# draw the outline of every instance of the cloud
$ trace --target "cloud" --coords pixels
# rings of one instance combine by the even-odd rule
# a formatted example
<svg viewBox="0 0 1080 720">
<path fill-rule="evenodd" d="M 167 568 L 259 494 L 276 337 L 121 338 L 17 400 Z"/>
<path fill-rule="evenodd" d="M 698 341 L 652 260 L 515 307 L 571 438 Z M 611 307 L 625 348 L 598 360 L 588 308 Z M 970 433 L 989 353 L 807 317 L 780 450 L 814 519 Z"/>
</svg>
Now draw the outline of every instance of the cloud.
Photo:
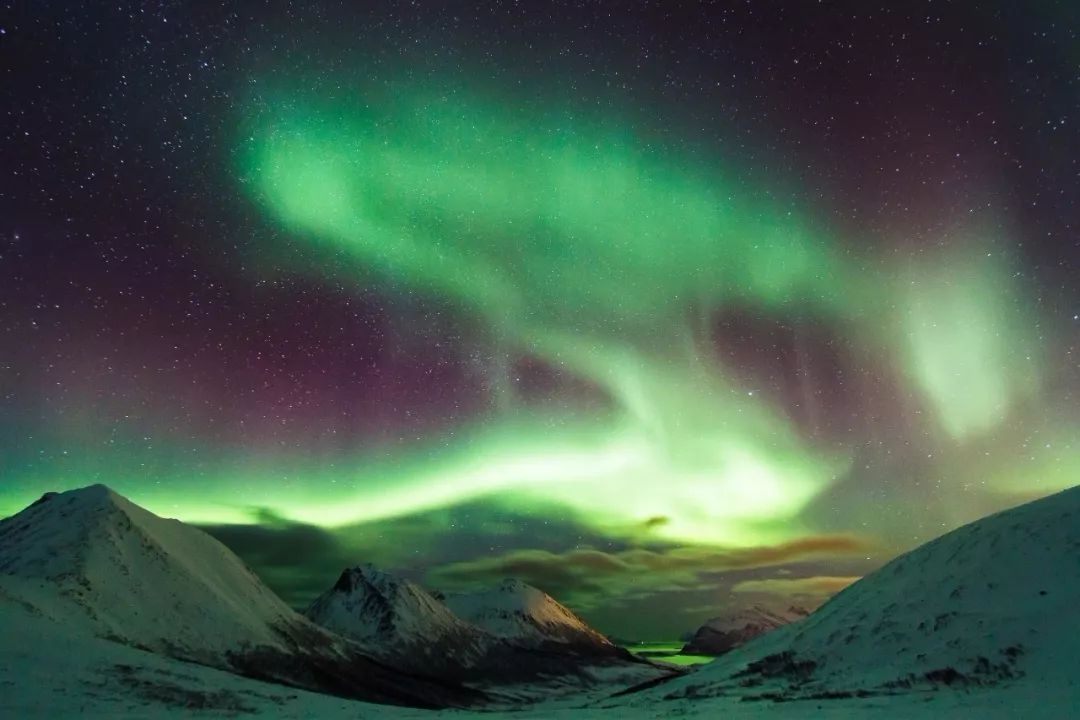
<svg viewBox="0 0 1080 720">
<path fill-rule="evenodd" d="M 357 559 L 333 533 L 311 525 L 275 521 L 262 524 L 204 525 L 199 527 L 220 541 L 244 560 L 268 586 L 293 607 L 302 607 L 330 586 L 343 568 L 356 563 Z"/>
<path fill-rule="evenodd" d="M 735 593 L 759 593 L 785 597 L 806 596 L 832 596 L 861 578 L 857 576 L 814 576 L 798 578 L 773 578 L 748 580 L 740 582 L 733 586 L 731 591 Z"/>
<path fill-rule="evenodd" d="M 417 581 L 431 568 L 472 560 L 485 554 L 493 546 L 521 550 L 524 546 L 507 545 L 514 542 L 530 542 L 532 549 L 562 549 L 570 537 L 594 545 L 606 540 L 575 523 L 541 520 L 479 505 L 467 505 L 456 508 L 423 513 L 371 523 L 327 528 L 283 518 L 270 509 L 257 507 L 249 509 L 251 523 L 204 525 L 198 526 L 218 539 L 244 560 L 268 586 L 294 607 L 304 607 L 333 584 L 344 568 L 370 562 L 383 569 Z M 517 535 L 506 535 L 510 527 Z"/>
<path fill-rule="evenodd" d="M 541 588 L 583 615 L 602 630 L 633 638 L 669 639 L 698 626 L 710 613 L 753 596 L 731 594 L 731 587 L 744 581 L 778 577 L 785 571 L 794 570 L 788 577 L 856 575 L 865 571 L 863 560 L 872 550 L 867 540 L 851 535 L 812 535 L 779 545 L 721 549 L 705 546 L 677 547 L 666 545 L 636 547 L 600 536 L 570 521 L 544 521 L 478 505 L 355 526 L 324 528 L 283 519 L 266 510 L 252 513 L 253 524 L 201 526 L 236 552 L 272 589 L 294 608 L 303 608 L 333 584 L 343 568 L 367 562 L 431 587 L 452 590 L 491 586 L 506 577 L 519 577 Z M 511 523 L 521 531 L 515 536 L 503 535 L 500 523 Z M 581 548 L 566 550 L 568 541 L 583 543 Z M 492 547 L 501 548 L 498 555 L 490 555 Z"/>
<path fill-rule="evenodd" d="M 453 563 L 432 570 L 427 576 L 429 583 L 450 588 L 465 588 L 493 584 L 508 576 L 520 578 L 583 610 L 664 592 L 674 592 L 721 584 L 720 576 L 726 572 L 774 566 L 804 561 L 865 553 L 870 546 L 866 540 L 853 535 L 817 535 L 773 546 L 729 549 L 699 548 L 676 548 L 665 550 L 631 549 L 613 553 L 592 549 L 579 549 L 558 553 L 542 550 L 516 550 L 498 556 Z"/>
</svg>

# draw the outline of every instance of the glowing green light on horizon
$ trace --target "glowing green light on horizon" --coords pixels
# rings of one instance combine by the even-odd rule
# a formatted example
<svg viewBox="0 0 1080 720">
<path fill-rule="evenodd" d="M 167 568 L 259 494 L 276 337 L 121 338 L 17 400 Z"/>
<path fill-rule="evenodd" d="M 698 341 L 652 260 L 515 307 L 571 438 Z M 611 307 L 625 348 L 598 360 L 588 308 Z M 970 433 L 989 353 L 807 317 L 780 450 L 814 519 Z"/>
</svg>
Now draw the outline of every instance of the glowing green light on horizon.
<svg viewBox="0 0 1080 720">
<path fill-rule="evenodd" d="M 368 276 L 457 302 L 464 311 L 485 320 L 491 336 L 507 350 L 539 357 L 604 387 L 619 408 L 614 416 L 593 419 L 588 444 L 533 426 L 462 446 L 462 459 L 382 483 L 360 470 L 354 497 L 329 507 L 300 507 L 293 516 L 327 522 L 373 518 L 485 496 L 503 496 L 520 505 L 563 506 L 581 519 L 610 532 L 639 527 L 651 518 L 663 517 L 654 534 L 671 539 L 746 545 L 792 531 L 795 515 L 842 470 L 843 462 L 805 446 L 783 416 L 724 379 L 706 343 L 695 341 L 695 320 L 728 303 L 846 318 L 864 282 L 807 222 L 690 159 L 641 149 L 630 133 L 518 116 L 493 103 L 446 101 L 418 91 L 381 104 L 345 106 L 291 101 L 287 110 L 258 117 L 247 148 L 247 183 L 275 217 L 329 255 L 344 253 Z M 489 422 L 495 426 L 514 421 L 514 410 Z"/>
<path fill-rule="evenodd" d="M 427 297 L 457 308 L 478 336 L 467 340 L 496 346 L 499 353 L 537 357 L 606 391 L 611 407 L 605 411 L 525 406 L 512 397 L 511 383 L 492 382 L 492 412 L 447 438 L 428 438 L 387 459 L 374 458 L 370 448 L 324 456 L 311 447 L 271 454 L 258 449 L 184 448 L 103 445 L 91 414 L 60 429 L 65 445 L 79 451 L 50 462 L 27 462 L 3 499 L 25 494 L 17 509 L 47 490 L 104 481 L 162 514 L 200 522 L 251 522 L 253 506 L 325 527 L 392 519 L 483 499 L 538 516 L 557 512 L 614 537 L 646 537 L 701 544 L 748 545 L 784 540 L 801 532 L 800 515 L 850 467 L 846 452 L 809 444 L 780 410 L 736 383 L 715 359 L 708 321 L 721 308 L 825 321 L 870 356 L 894 350 L 901 368 L 934 410 L 927 431 L 972 444 L 992 438 L 1038 388 L 1037 358 L 1031 358 L 1023 305 L 1006 260 L 968 243 L 897 282 L 863 269 L 880 263 L 855 257 L 810 221 L 743 179 L 739 170 L 640 142 L 629 129 L 515 113 L 513 105 L 400 88 L 396 99 L 330 103 L 302 92 L 256 102 L 240 155 L 245 188 L 299 244 L 313 272 Z"/>
</svg>

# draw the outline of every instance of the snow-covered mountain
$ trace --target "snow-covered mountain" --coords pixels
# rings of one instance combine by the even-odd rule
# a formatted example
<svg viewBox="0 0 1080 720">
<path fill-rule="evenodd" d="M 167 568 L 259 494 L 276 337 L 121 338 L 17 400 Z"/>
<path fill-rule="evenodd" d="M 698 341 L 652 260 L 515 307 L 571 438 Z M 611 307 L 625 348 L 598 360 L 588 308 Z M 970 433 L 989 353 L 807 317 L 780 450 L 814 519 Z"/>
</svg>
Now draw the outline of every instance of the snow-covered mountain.
<svg viewBox="0 0 1080 720">
<path fill-rule="evenodd" d="M 647 692 L 670 698 L 751 695 L 776 698 L 866 696 L 944 688 L 1007 687 L 1034 697 L 1065 693 L 1080 698 L 1080 497 L 1080 486 L 964 526 L 900 557 L 847 588 L 801 622 L 778 629 L 726 655 L 697 672 Z"/>
<path fill-rule="evenodd" d="M 662 717 L 705 718 L 927 718 L 964 717 L 1009 720 L 1020 717 L 1069 718 L 1080 705 L 1080 618 L 1080 487 L 962 528 L 901 558 L 841 593 L 809 618 L 761 637 L 681 678 L 632 694 L 610 699 L 580 689 L 515 713 L 523 719 L 624 720 Z M 199 717 L 349 718 L 381 717 L 409 720 L 442 716 L 419 710 L 372 705 L 268 684 L 136 649 L 129 644 L 137 634 L 175 637 L 163 623 L 143 625 L 142 613 L 125 621 L 120 612 L 95 604 L 106 590 L 114 597 L 138 591 L 129 570 L 144 553 L 140 533 L 78 529 L 99 512 L 57 494 L 0 526 L 0 717 L 184 718 Z M 128 645 L 97 638 L 98 610 L 125 632 Z M 337 676 L 344 682 L 377 681 L 386 667 L 357 659 L 356 677 Z M 170 552 L 153 551 L 166 568 L 148 576 L 155 582 L 181 583 Z M 300 654 L 293 654 L 294 669 L 318 667 Z M 179 615 L 175 620 L 180 629 L 200 620 Z M 746 702 L 746 699 L 805 699 L 801 702 Z M 42 516 L 42 507 L 59 500 L 55 508 Z M 194 571 L 184 581 L 206 581 Z M 110 588 L 97 587 L 104 578 L 116 584 Z M 346 643 L 322 632 L 324 641 Z M 475 717 L 454 709 L 454 718 Z M 149 532 L 145 542 L 161 539 Z"/>
<path fill-rule="evenodd" d="M 562 647 L 584 653 L 613 654 L 618 650 L 607 638 L 589 626 L 571 611 L 542 591 L 519 580 L 509 579 L 494 588 L 471 593 L 443 594 L 441 599 L 456 615 L 498 637 L 527 647 Z"/>
<path fill-rule="evenodd" d="M 397 665 L 429 674 L 444 676 L 457 669 L 474 667 L 499 644 L 494 636 L 463 620 L 419 585 L 379 570 L 369 564 L 345 570 L 333 587 L 315 600 L 304 614 L 313 622 L 340 635 L 360 641 L 374 652 Z"/>
<path fill-rule="evenodd" d="M 11 602 L 39 617 L 58 623 L 70 634 L 101 637 L 160 654 L 265 679 L 371 700 L 431 706 L 459 705 L 476 698 L 476 693 L 411 677 L 368 658 L 360 646 L 321 629 L 287 607 L 225 546 L 201 531 L 174 520 L 160 518 L 100 484 L 63 493 L 49 493 L 23 511 L 0 521 L 0 605 Z"/>
<path fill-rule="evenodd" d="M 772 609 L 757 605 L 746 607 L 734 608 L 716 617 L 710 619 L 697 630 L 690 641 L 682 649 L 683 654 L 710 655 L 721 655 L 745 644 L 751 640 L 792 622 L 802 619 L 808 615 L 808 611 L 795 607 L 784 609 Z"/>
<path fill-rule="evenodd" d="M 361 642 L 369 653 L 389 664 L 425 675 L 463 682 L 514 702 L 530 702 L 540 698 L 608 687 L 610 691 L 673 674 L 673 670 L 635 657 L 614 645 L 545 593 L 517 581 L 509 581 L 490 591 L 449 597 L 456 607 L 447 606 L 441 594 L 431 593 L 414 583 L 366 564 L 345 570 L 335 585 L 312 603 L 305 613 L 312 621 L 336 633 Z M 468 618 L 457 615 L 459 608 L 469 613 Z"/>
<path fill-rule="evenodd" d="M 234 554 L 208 535 L 174 520 L 162 520 L 101 485 L 97 485 L 60 494 L 50 493 L 20 513 L 0 522 L 0 572 L 4 589 L 34 606 L 42 614 L 65 625 L 91 627 L 95 634 L 191 660 L 213 664 L 230 651 L 255 646 L 283 648 L 298 619 Z"/>
<path fill-rule="evenodd" d="M 0 718 L 97 718 L 103 720 L 234 720 L 238 718 L 272 718 L 276 720 L 355 720 L 362 717 L 383 720 L 491 720 L 495 715 L 487 709 L 474 713 L 457 709 L 444 712 L 371 704 L 269 684 L 91 637 L 76 637 L 60 625 L 33 616 L 19 607 L 0 605 Z M 530 707 L 514 708 L 517 720 L 652 720 L 674 716 L 684 720 L 758 720 L 781 717 L 785 720 L 872 720 L 966 718 L 985 720 L 1015 720 L 1019 718 L 1074 718 L 1078 699 L 1075 684 L 1071 695 L 1063 687 L 1033 685 L 1028 688 L 982 688 L 960 693 L 928 692 L 787 703 L 743 702 L 737 695 L 673 700 L 635 696 L 636 707 L 608 700 L 588 702 L 590 695 L 574 693 Z"/>
</svg>

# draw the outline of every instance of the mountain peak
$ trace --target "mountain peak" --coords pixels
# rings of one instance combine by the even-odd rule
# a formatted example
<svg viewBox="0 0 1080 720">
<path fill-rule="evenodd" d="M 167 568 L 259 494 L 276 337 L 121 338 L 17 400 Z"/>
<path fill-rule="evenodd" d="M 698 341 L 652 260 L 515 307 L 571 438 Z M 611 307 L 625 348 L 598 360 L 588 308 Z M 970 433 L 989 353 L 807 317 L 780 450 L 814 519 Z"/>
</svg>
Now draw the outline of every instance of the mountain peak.
<svg viewBox="0 0 1080 720">
<path fill-rule="evenodd" d="M 366 651 L 390 665 L 420 673 L 460 680 L 509 682 L 516 686 L 515 693 L 543 693 L 545 687 L 570 687 L 595 681 L 583 668 L 597 666 L 628 673 L 628 677 L 650 680 L 665 672 L 621 654 L 614 646 L 543 592 L 518 580 L 507 581 L 470 595 L 435 594 L 412 582 L 365 564 L 345 569 L 334 587 L 317 598 L 306 611 L 307 618 L 328 630 L 360 643 Z M 523 682 L 538 683 L 531 689 L 524 688 Z"/>
<path fill-rule="evenodd" d="M 551 643 L 606 650 L 612 647 L 610 641 L 594 630 L 567 608 L 543 591 L 518 579 L 506 579 L 494 588 L 470 593 L 446 594 L 443 599 L 447 606 L 460 617 L 498 637 L 514 642 L 532 645 Z"/>
<path fill-rule="evenodd" d="M 233 552 L 200 529 L 159 517 L 100 484 L 60 493 L 49 493 L 16 515 L 0 520 L 0 600 L 12 601 L 43 619 L 64 624 L 75 635 L 97 636 L 159 654 L 312 689 L 332 691 L 350 697 L 434 707 L 475 700 L 475 693 L 405 675 L 370 660 L 353 643 L 322 630 L 297 614 L 268 589 Z"/>
<path fill-rule="evenodd" d="M 380 570 L 370 563 L 364 563 L 343 570 L 332 590 L 343 593 L 354 593 L 358 587 L 365 584 L 377 589 L 382 592 L 392 591 L 406 581 Z"/>
<path fill-rule="evenodd" d="M 71 494 L 90 497 L 104 497 L 112 495 L 118 495 L 108 486 L 101 483 L 96 483 L 71 490 L 65 494 Z"/>
<path fill-rule="evenodd" d="M 1080 490 L 1080 486 L 962 526 L 897 558 L 840 592 L 800 623 L 781 628 L 738 649 L 676 686 L 664 688 L 669 697 L 720 695 L 753 685 L 757 694 L 783 685 L 779 692 L 789 699 L 799 696 L 796 684 L 819 693 L 879 692 L 882 688 L 934 688 L 946 685 L 981 687 L 1032 678 L 1063 688 L 1074 680 L 1076 660 L 1075 606 L 1080 593 L 1080 564 L 1076 563 L 1080 540 Z"/>
<path fill-rule="evenodd" d="M 78 525 L 89 520 L 84 513 L 98 513 L 111 509 L 117 509 L 132 517 L 143 515 L 150 517 L 157 517 L 106 485 L 99 483 L 63 491 L 48 491 L 13 518 L 28 514 L 38 519 L 55 515 L 65 519 L 67 525 Z M 107 514 L 91 516 L 101 518 L 110 516 Z M 80 516 L 80 521 L 73 520 L 76 515 Z"/>
<path fill-rule="evenodd" d="M 55 577 L 80 573 L 87 557 L 93 554 L 95 544 L 107 543 L 107 538 L 123 534 L 127 528 L 144 525 L 152 519 L 162 523 L 167 522 L 132 503 L 101 483 L 61 492 L 47 492 L 36 501 L 15 515 L 0 520 L 0 570 L 6 573 L 28 577 Z"/>
<path fill-rule="evenodd" d="M 28 507 L 39 506 L 57 499 L 64 499 L 87 503 L 97 503 L 110 501 L 114 498 L 123 498 L 120 495 L 107 486 L 99 483 L 64 491 L 47 491 L 37 500 Z"/>
<path fill-rule="evenodd" d="M 26 602 L 52 617 L 64 617 L 110 637 L 127 638 L 144 646 L 201 647 L 212 644 L 199 638 L 198 628 L 177 628 L 163 608 L 188 607 L 193 614 L 205 614 L 208 607 L 246 608 L 248 614 L 262 613 L 239 633 L 254 642 L 276 644 L 278 631 L 268 627 L 292 615 L 288 608 L 269 592 L 235 555 L 202 531 L 156 515 L 130 501 L 101 483 L 63 492 L 48 493 L 16 515 L 0 520 L 0 571 L 29 595 Z M 56 598 L 37 597 L 42 580 L 59 584 L 63 592 Z M 209 635 L 225 643 L 219 631 Z M 139 624 L 132 623 L 131 614 L 139 614 Z"/>
<path fill-rule="evenodd" d="M 758 604 L 731 607 L 706 621 L 694 634 L 692 638 L 683 648 L 683 652 L 687 654 L 720 655 L 744 644 L 751 640 L 804 617 L 808 614 L 795 608 L 787 610 L 774 609 Z"/>
<path fill-rule="evenodd" d="M 498 589 L 503 592 L 514 593 L 526 592 L 530 590 L 539 592 L 538 589 L 517 578 L 506 578 L 498 585 Z"/>
<path fill-rule="evenodd" d="M 344 570 L 335 585 L 316 599 L 304 613 L 315 623 L 345 637 L 362 643 L 370 652 L 416 671 L 430 671 L 433 663 L 464 667 L 479 659 L 494 641 L 493 637 L 457 617 L 439 600 L 415 583 L 381 570 L 370 564 L 361 564 Z"/>
</svg>

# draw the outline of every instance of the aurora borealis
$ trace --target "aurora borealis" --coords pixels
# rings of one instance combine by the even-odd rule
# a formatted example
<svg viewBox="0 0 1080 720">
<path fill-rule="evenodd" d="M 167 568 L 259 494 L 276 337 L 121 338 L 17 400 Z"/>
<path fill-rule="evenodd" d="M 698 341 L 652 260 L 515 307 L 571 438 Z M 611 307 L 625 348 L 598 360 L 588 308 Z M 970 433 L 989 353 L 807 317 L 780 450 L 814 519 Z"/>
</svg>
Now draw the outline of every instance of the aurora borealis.
<svg viewBox="0 0 1080 720">
<path fill-rule="evenodd" d="M 815 602 L 900 552 L 973 518 L 1076 483 L 1077 294 L 1076 46 L 1069 10 L 1023 14 L 1005 5 L 870 11 L 855 3 L 738 8 L 652 3 L 611 14 L 600 4 L 353 6 L 319 1 L 304 11 L 286 3 L 212 10 L 41 7 L 20 13 L 0 38 L 22 62 L 10 102 L 0 296 L 0 515 L 16 511 L 45 491 L 103 482 L 156 512 L 202 525 L 234 549 L 291 603 L 306 602 L 345 565 L 369 561 L 440 586 L 480 584 L 514 574 L 558 595 L 608 633 L 669 640 L 731 601 Z M 85 30 L 101 26 L 109 42 L 91 42 Z"/>
<path fill-rule="evenodd" d="M 623 144 L 566 127 L 548 128 L 471 104 L 443 107 L 422 97 L 399 111 L 392 100 L 372 101 L 388 115 L 354 117 L 346 107 L 301 120 L 272 118 L 253 130 L 248 182 L 273 215 L 321 248 L 338 250 L 361 267 L 364 284 L 394 283 L 436 298 L 447 297 L 481 324 L 469 344 L 488 343 L 505 366 L 492 368 L 490 404 L 496 410 L 482 421 L 498 438 L 473 441 L 460 465 L 435 467 L 419 483 L 357 496 L 355 513 L 378 519 L 398 491 L 410 497 L 398 507 L 440 505 L 484 495 L 507 493 L 567 507 L 590 524 L 629 529 L 663 516 L 653 534 L 672 540 L 750 544 L 768 537 L 758 525 L 789 521 L 836 473 L 834 465 L 803 446 L 769 407 L 713 370 L 708 349 L 696 347 L 691 315 L 707 316 L 728 301 L 781 310 L 786 306 L 827 307 L 852 287 L 827 247 L 777 210 L 742 207 L 733 194 Z M 547 410 L 542 419 L 521 421 L 514 392 L 498 373 L 519 356 L 529 356 L 598 388 L 614 408 L 561 427 L 567 419 Z"/>
</svg>

